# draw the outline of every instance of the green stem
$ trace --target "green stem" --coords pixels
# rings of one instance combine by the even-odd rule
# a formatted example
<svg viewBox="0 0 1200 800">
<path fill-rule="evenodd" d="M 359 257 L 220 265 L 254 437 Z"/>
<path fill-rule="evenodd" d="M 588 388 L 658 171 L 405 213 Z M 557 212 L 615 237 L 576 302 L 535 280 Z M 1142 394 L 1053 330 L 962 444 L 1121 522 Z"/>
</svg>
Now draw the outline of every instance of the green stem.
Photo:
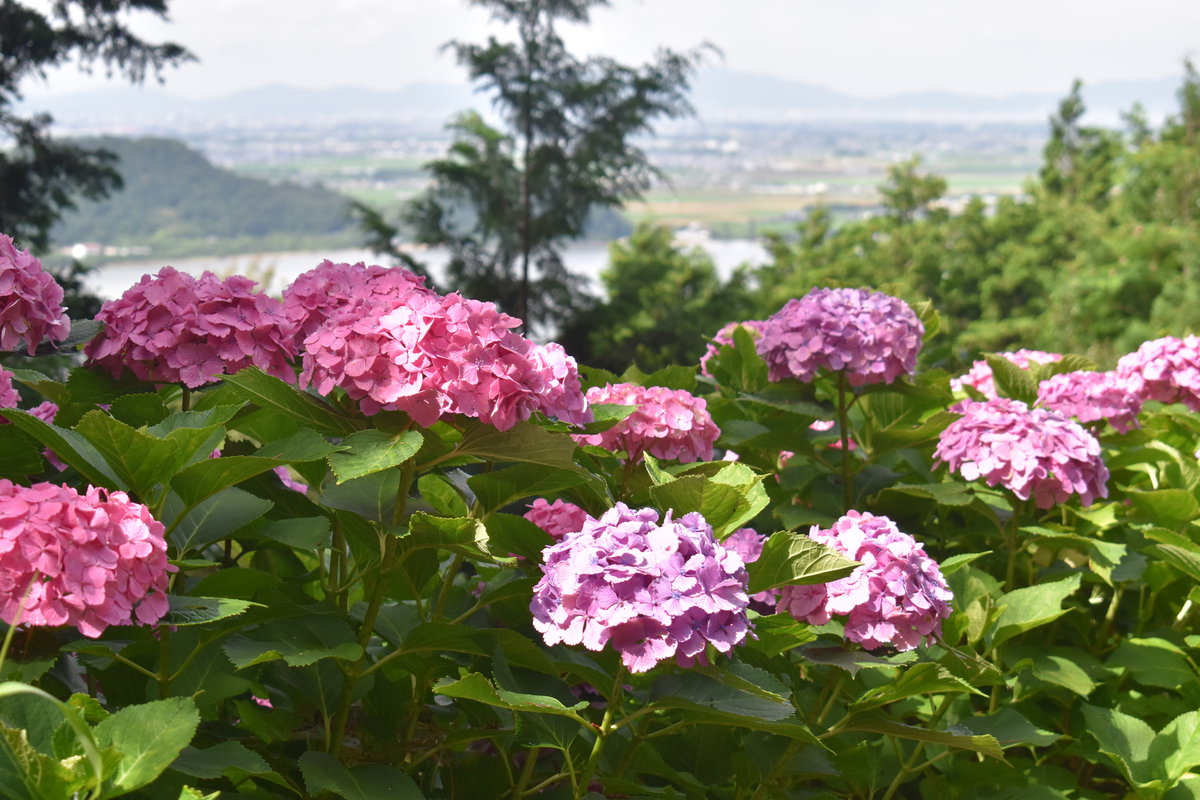
<svg viewBox="0 0 1200 800">
<path fill-rule="evenodd" d="M 168 672 L 169 664 L 171 630 L 169 625 L 160 625 L 157 629 L 159 640 L 159 659 L 158 672 L 156 676 L 160 699 L 168 698 L 173 676 Z"/>
<path fill-rule="evenodd" d="M 819 727 L 827 717 L 838 697 L 838 693 L 845 679 L 845 672 L 839 669 L 833 681 L 827 681 L 825 686 L 815 705 L 819 710 L 817 715 L 812 722 L 813 727 Z"/>
<path fill-rule="evenodd" d="M 398 561 L 399 538 L 389 531 L 380 530 L 381 546 L 380 565 L 369 594 L 368 605 L 361 624 L 357 641 L 363 653 L 356 662 L 344 668 L 345 676 L 332 726 L 332 733 L 326 740 L 326 750 L 336 757 L 340 757 L 356 685 L 366 672 L 365 664 L 368 658 L 367 648 L 374 634 L 374 626 L 385 597 L 387 577 Z M 415 472 L 414 468 L 410 462 L 402 468 L 402 475 L 397 493 L 396 509 L 393 515 L 393 524 L 399 524 L 404 518 Z"/>
<path fill-rule="evenodd" d="M 441 588 L 431 611 L 431 620 L 436 621 L 441 619 L 444 606 L 455 577 L 462 565 L 464 558 L 461 554 L 457 554 L 453 559 L 447 572 Z"/>
<path fill-rule="evenodd" d="M 1030 506 L 1032 501 L 1023 503 L 1014 499 L 1012 515 L 1007 525 L 1002 527 L 1001 531 L 1008 554 L 1004 587 L 1006 592 L 1012 591 L 1014 587 L 1017 557 L 1020 551 L 1020 541 L 1019 528 L 1025 512 Z"/>
<path fill-rule="evenodd" d="M 839 371 L 838 376 L 838 401 L 837 408 L 838 422 L 841 444 L 841 474 L 843 493 L 843 510 L 847 511 L 851 509 L 854 499 L 851 464 L 850 441 L 848 422 L 848 407 L 846 398 L 847 390 L 847 379 L 844 371 Z"/>
<path fill-rule="evenodd" d="M 622 662 L 616 673 L 613 686 L 607 698 L 607 702 L 603 718 L 596 731 L 596 736 L 591 753 L 576 785 L 575 800 L 580 800 L 586 794 L 591 781 L 600 760 L 604 745 L 610 733 L 615 729 L 612 725 L 613 718 L 621 703 L 626 675 L 626 666 Z"/>
<path fill-rule="evenodd" d="M 528 750 L 526 756 L 526 760 L 523 766 L 518 780 L 516 784 L 513 788 L 512 795 L 514 800 L 518 800 L 526 794 L 525 788 L 531 778 L 536 766 L 537 759 L 540 752 L 540 748 L 534 747 Z"/>
<path fill-rule="evenodd" d="M 184 386 L 181 389 L 181 410 L 185 412 L 189 411 L 191 408 L 191 391 L 188 387 Z"/>
<path fill-rule="evenodd" d="M 910 756 L 902 764 L 900 770 L 886 789 L 882 800 L 890 800 L 908 776 L 918 773 L 948 753 L 949 751 L 926 761 L 919 766 L 914 766 L 926 746 L 924 742 L 916 742 Z M 951 695 L 947 694 L 943 696 L 938 706 L 929 719 L 928 728 L 932 731 L 949 708 Z"/>
</svg>

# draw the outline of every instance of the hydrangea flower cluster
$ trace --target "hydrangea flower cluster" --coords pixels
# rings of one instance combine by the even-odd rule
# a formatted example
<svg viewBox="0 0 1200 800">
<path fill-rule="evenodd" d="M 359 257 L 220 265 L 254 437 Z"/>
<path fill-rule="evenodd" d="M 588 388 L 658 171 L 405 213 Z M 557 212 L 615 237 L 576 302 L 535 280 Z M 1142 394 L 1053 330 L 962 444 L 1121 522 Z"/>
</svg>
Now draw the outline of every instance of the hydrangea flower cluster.
<svg viewBox="0 0 1200 800">
<path fill-rule="evenodd" d="M 777 381 L 792 377 L 804 382 L 811 382 L 822 369 L 845 372 L 852 386 L 894 381 L 900 374 L 913 374 L 924 331 L 923 325 L 910 307 L 898 298 L 864 289 L 818 288 L 799 299 L 792 299 L 766 321 L 757 349 L 768 365 L 769 380 Z"/>
<path fill-rule="evenodd" d="M 25 251 L 16 248 L 11 237 L 0 233 L 0 351 L 14 351 L 23 342 L 28 355 L 34 355 L 38 344 L 46 337 L 55 342 L 65 340 L 70 332 L 70 324 L 63 305 L 64 291 L 49 273 L 43 271 L 40 260 Z"/>
<path fill-rule="evenodd" d="M 871 649 L 889 645 L 903 651 L 914 649 L 927 637 L 940 635 L 942 620 L 950 615 L 953 596 L 937 564 L 913 537 L 900 531 L 890 518 L 851 510 L 829 529 L 812 526 L 809 537 L 842 553 L 861 564 L 849 576 L 824 584 L 783 587 L 777 608 L 813 625 L 825 624 L 835 615 L 846 615 L 844 631 L 846 638 Z"/>
<path fill-rule="evenodd" d="M 420 425 L 428 427 L 445 414 L 464 414 L 506 430 L 537 411 L 577 425 L 591 420 L 574 361 L 558 344 L 538 345 L 512 331 L 521 321 L 499 311 L 493 304 L 419 290 L 385 301 L 354 304 L 335 314 L 305 339 L 301 383 L 314 386 L 323 396 L 339 386 L 369 415 L 385 409 L 405 411 Z"/>
<path fill-rule="evenodd" d="M 755 342 L 759 341 L 762 337 L 766 322 L 757 320 L 748 320 L 739 322 L 731 322 L 722 327 L 715 335 L 712 341 L 706 345 L 706 351 L 700 359 L 700 372 L 707 377 L 712 377 L 707 367 L 707 363 L 718 354 L 719 350 L 722 346 L 734 346 L 734 333 L 739 328 L 744 328 Z"/>
<path fill-rule="evenodd" d="M 963 386 L 969 386 L 977 391 L 987 400 L 998 396 L 995 385 L 993 371 L 985 360 L 976 360 L 966 374 L 950 380 L 953 391 L 963 391 Z M 1035 350 L 1023 349 L 1016 351 L 995 353 L 1024 370 L 1028 370 L 1032 364 L 1045 364 L 1059 361 L 1064 357 L 1060 354 Z"/>
<path fill-rule="evenodd" d="M 1077 371 L 1053 376 L 1041 382 L 1038 388 L 1037 405 L 1057 411 L 1066 416 L 1073 417 L 1083 423 L 1106 420 L 1119 432 L 1124 433 L 1138 426 L 1137 418 L 1142 408 L 1142 400 L 1136 390 L 1135 382 L 1114 372 Z"/>
<path fill-rule="evenodd" d="M 193 389 L 252 365 L 284 380 L 294 380 L 290 362 L 295 353 L 288 336 L 282 303 L 254 289 L 254 281 L 238 275 L 221 280 L 208 271 L 198 278 L 164 266 L 155 277 L 147 275 L 115 301 L 106 301 L 96 318 L 105 322 L 105 330 L 85 347 L 86 358 L 118 375 L 126 365 L 142 380 L 164 383 L 181 383 Z"/>
<path fill-rule="evenodd" d="M 631 672 L 644 672 L 671 656 L 683 667 L 707 663 L 706 651 L 709 644 L 723 654 L 744 640 L 748 630 L 745 565 L 735 551 L 716 543 L 710 526 L 695 512 L 674 521 L 669 512 L 661 525 L 654 509 L 630 509 L 621 502 L 597 519 L 587 518 L 580 530 L 543 549 L 543 577 L 535 587 L 531 608 L 534 626 L 548 644 L 580 645 L 598 651 L 611 644 Z"/>
<path fill-rule="evenodd" d="M 394 303 L 412 292 L 419 292 L 434 297 L 434 292 L 424 286 L 424 278 L 400 267 L 389 268 L 377 265 L 338 263 L 325 260 L 315 268 L 300 275 L 284 290 L 282 296 L 287 323 L 296 350 L 300 351 L 306 338 L 318 329 L 331 317 L 380 303 Z"/>
<path fill-rule="evenodd" d="M 593 435 L 579 434 L 574 436 L 577 442 L 599 446 L 609 450 L 626 452 L 630 461 L 639 461 L 645 452 L 657 458 L 679 461 L 683 463 L 711 460 L 713 456 L 713 445 L 721 433 L 707 410 L 706 401 L 683 390 L 673 390 L 662 387 L 644 387 L 627 383 L 620 383 L 590 388 L 586 397 L 589 404 L 618 404 L 638 407 L 633 413 L 606 431 Z"/>
<path fill-rule="evenodd" d="M 570 533 L 580 531 L 589 516 L 585 510 L 577 505 L 560 499 L 550 503 L 543 498 L 536 498 L 523 517 L 546 531 L 555 541 Z"/>
<path fill-rule="evenodd" d="M 1192 411 L 1200 411 L 1200 338 L 1192 335 L 1182 339 L 1175 337 L 1166 337 L 1145 342 L 1133 353 L 1123 356 L 1118 362 L 1116 373 L 1131 382 L 1132 390 L 1144 401 L 1152 400 L 1167 403 L 1181 402 Z"/>
<path fill-rule="evenodd" d="M 1078 494 L 1083 505 L 1088 505 L 1097 497 L 1106 497 L 1109 472 L 1102 459 L 1100 443 L 1081 426 L 1056 411 L 1038 408 L 1029 409 L 1024 403 L 1006 398 L 996 398 L 985 402 L 967 401 L 962 404 L 962 416 L 942 431 L 934 456 L 967 480 L 983 479 L 991 486 L 1002 485 L 1024 501 L 1033 496 L 1039 508 L 1049 508 L 1068 499 L 1073 493 Z"/>
<path fill-rule="evenodd" d="M 95 639 L 110 625 L 154 624 L 168 611 L 168 574 L 177 568 L 168 563 L 162 523 L 154 520 L 145 506 L 132 502 L 125 493 L 89 487 L 84 495 L 67 486 L 39 483 L 26 488 L 0 478 L 0 617 L 8 623 L 41 626 L 73 625 L 84 635 Z"/>
</svg>

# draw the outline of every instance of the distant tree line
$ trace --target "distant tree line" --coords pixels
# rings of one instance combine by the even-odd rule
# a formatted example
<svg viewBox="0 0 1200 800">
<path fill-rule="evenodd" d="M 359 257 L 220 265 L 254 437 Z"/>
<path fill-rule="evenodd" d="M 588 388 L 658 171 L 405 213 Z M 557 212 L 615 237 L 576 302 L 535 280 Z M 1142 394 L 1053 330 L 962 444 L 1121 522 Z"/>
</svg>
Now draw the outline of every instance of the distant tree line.
<svg viewBox="0 0 1200 800">
<path fill-rule="evenodd" d="M 916 158 L 893 167 L 880 189 L 885 213 L 835 227 L 828 210 L 816 207 L 790 236 L 768 235 L 769 262 L 756 269 L 744 268 L 722 283 L 704 254 L 671 247 L 668 234 L 641 229 L 626 243 L 614 245 L 611 265 L 602 278 L 606 296 L 565 324 L 575 355 L 584 363 L 616 368 L 632 359 L 645 371 L 671 363 L 695 363 L 705 346 L 697 331 L 710 336 L 728 320 L 764 318 L 815 286 L 871 286 L 915 302 L 930 300 L 941 316 L 941 334 L 931 342 L 925 358 L 954 368 L 984 352 L 1026 347 L 1082 354 L 1105 366 L 1146 339 L 1200 330 L 1200 78 L 1190 63 L 1179 91 L 1179 111 L 1155 131 L 1137 108 L 1127 115 L 1124 131 L 1085 125 L 1081 85 L 1077 82 L 1052 117 L 1042 165 L 1019 197 L 1001 197 L 992 209 L 976 197 L 958 214 L 944 206 L 945 179 L 922 171 Z"/>
</svg>

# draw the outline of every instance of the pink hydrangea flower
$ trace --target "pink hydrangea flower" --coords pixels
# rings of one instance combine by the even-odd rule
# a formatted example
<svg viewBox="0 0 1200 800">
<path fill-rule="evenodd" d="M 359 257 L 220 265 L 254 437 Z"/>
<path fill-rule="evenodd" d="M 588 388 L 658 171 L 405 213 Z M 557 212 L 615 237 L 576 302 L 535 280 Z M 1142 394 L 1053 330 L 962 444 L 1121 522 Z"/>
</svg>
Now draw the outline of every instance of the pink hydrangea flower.
<svg viewBox="0 0 1200 800">
<path fill-rule="evenodd" d="M 523 516 L 544 530 L 552 537 L 557 540 L 570 533 L 580 531 L 589 516 L 584 509 L 572 503 L 559 499 L 550 504 L 543 498 L 536 498 Z"/>
<path fill-rule="evenodd" d="M 898 298 L 864 289 L 839 289 L 817 288 L 801 299 L 793 299 L 766 321 L 757 349 L 768 365 L 770 381 L 794 377 L 803 382 L 811 382 L 821 370 L 845 372 L 852 387 L 882 382 L 891 383 L 902 374 L 912 374 L 922 345 L 923 325 L 909 306 Z"/>
<path fill-rule="evenodd" d="M 290 361 L 295 353 L 288 336 L 282 303 L 254 289 L 254 281 L 238 275 L 221 280 L 207 271 L 199 279 L 165 266 L 155 277 L 147 275 L 115 301 L 106 301 L 96 318 L 105 323 L 105 330 L 84 348 L 88 360 L 118 375 L 126 365 L 141 380 L 165 383 L 181 383 L 193 389 L 252 365 L 284 380 L 295 380 Z"/>
<path fill-rule="evenodd" d="M 576 364 L 558 344 L 537 345 L 511 330 L 521 323 L 488 303 L 447 295 L 411 291 L 389 306 L 378 302 L 334 316 L 305 339 L 301 381 L 324 395 L 340 386 L 369 415 L 384 409 L 406 411 L 420 425 L 428 427 L 445 414 L 463 414 L 507 430 L 537 411 L 577 425 L 592 419 L 581 389 Z"/>
<path fill-rule="evenodd" d="M 59 409 L 55 403 L 48 401 L 44 402 L 28 410 L 29 415 L 49 424 L 53 424 Z M 49 448 L 45 448 L 42 453 L 43 456 L 50 465 L 59 472 L 66 471 L 67 465 Z"/>
<path fill-rule="evenodd" d="M 70 323 L 63 305 L 64 291 L 49 273 L 43 271 L 40 260 L 29 253 L 16 248 L 11 237 L 0 233 L 0 351 L 14 351 L 23 343 L 28 354 L 33 356 L 39 343 L 44 339 L 54 342 L 65 340 L 70 332 Z"/>
<path fill-rule="evenodd" d="M 168 563 L 162 523 L 154 520 L 145 506 L 130 501 L 126 493 L 89 487 L 83 495 L 68 487 L 42 482 L 26 488 L 0 478 L 0 617 L 10 624 L 45 626 L 73 625 L 84 635 L 95 639 L 110 625 L 154 624 L 168 611 L 168 577 L 176 568 Z"/>
<path fill-rule="evenodd" d="M 273 468 L 274 473 L 285 487 L 301 494 L 306 494 L 308 490 L 308 485 L 294 479 L 287 467 L 283 466 Z"/>
<path fill-rule="evenodd" d="M 296 350 L 300 350 L 305 339 L 319 328 L 331 317 L 378 303 L 392 305 L 412 291 L 431 296 L 436 293 L 424 286 L 424 278 L 400 267 L 389 268 L 376 265 L 337 263 L 325 260 L 315 268 L 300 275 L 283 291 L 283 301 L 288 330 Z"/>
<path fill-rule="evenodd" d="M 1192 411 L 1200 411 L 1200 338 L 1192 335 L 1185 338 L 1167 337 L 1145 342 L 1133 353 L 1128 354 L 1119 359 L 1116 372 L 1123 378 L 1131 382 L 1132 389 L 1144 402 L 1152 400 L 1164 403 L 1181 402 Z"/>
<path fill-rule="evenodd" d="M 657 458 L 683 462 L 711 460 L 713 456 L 713 445 L 721 433 L 708 411 L 705 400 L 682 390 L 673 390 L 662 387 L 644 387 L 627 383 L 591 387 L 586 394 L 590 404 L 615 404 L 637 406 L 632 414 L 606 431 L 593 435 L 579 434 L 574 437 L 579 443 L 599 446 L 609 450 L 626 452 L 630 461 L 639 461 L 646 452 Z"/>
<path fill-rule="evenodd" d="M 845 616 L 844 636 L 870 649 L 891 645 L 902 651 L 914 649 L 926 638 L 940 636 L 942 620 L 950 615 L 953 597 L 937 564 L 909 534 L 901 532 L 890 518 L 851 510 L 829 529 L 812 526 L 809 537 L 842 553 L 861 564 L 849 576 L 825 584 L 783 587 L 777 609 L 813 625 L 826 624 L 833 616 Z"/>
<path fill-rule="evenodd" d="M 20 396 L 13 383 L 13 373 L 0 366 L 0 408 L 18 408 L 21 400 Z"/>
<path fill-rule="evenodd" d="M 976 360 L 966 374 L 951 379 L 951 388 L 955 391 L 963 391 L 963 386 L 970 386 L 987 399 L 998 397 L 992 370 L 985 360 Z M 1061 354 L 1035 350 L 1022 349 L 1017 351 L 995 353 L 1024 370 L 1028 370 L 1032 364 L 1046 364 L 1060 361 L 1063 357 Z"/>
<path fill-rule="evenodd" d="M 543 549 L 543 577 L 535 587 L 531 608 L 534 628 L 541 633 L 547 645 L 580 645 L 598 651 L 611 644 L 631 672 L 644 672 L 673 655 L 682 667 L 706 663 L 709 644 L 723 654 L 744 640 L 748 627 L 745 566 L 735 550 L 717 544 L 710 526 L 695 512 L 676 520 L 668 513 L 661 524 L 655 509 L 633 510 L 620 503 L 597 519 L 587 518 L 580 530 Z"/>
<path fill-rule="evenodd" d="M 1100 443 L 1081 426 L 1056 411 L 1038 408 L 1030 409 L 1023 403 L 1005 397 L 984 401 L 964 401 L 961 416 L 941 433 L 934 461 L 942 461 L 966 480 L 984 479 L 991 486 L 1002 485 L 1024 501 L 1033 496 L 1039 508 L 1047 508 L 1066 501 L 1072 494 L 1078 494 L 1082 505 L 1088 505 L 1097 497 L 1106 497 L 1109 472 L 1102 459 Z"/>
<path fill-rule="evenodd" d="M 721 347 L 734 345 L 734 333 L 739 327 L 745 329 L 756 342 L 762 338 L 766 322 L 755 320 L 737 322 L 731 322 L 722 327 L 715 335 L 712 341 L 706 345 L 706 351 L 700 359 L 700 372 L 707 377 L 712 377 L 707 367 L 708 362 L 717 355 Z"/>
<path fill-rule="evenodd" d="M 1055 375 L 1039 384 L 1037 405 L 1057 411 L 1066 416 L 1073 417 L 1083 423 L 1106 420 L 1119 432 L 1124 433 L 1138 426 L 1137 418 L 1142 408 L 1142 400 L 1137 391 L 1137 383 L 1114 372 L 1079 371 Z"/>
</svg>

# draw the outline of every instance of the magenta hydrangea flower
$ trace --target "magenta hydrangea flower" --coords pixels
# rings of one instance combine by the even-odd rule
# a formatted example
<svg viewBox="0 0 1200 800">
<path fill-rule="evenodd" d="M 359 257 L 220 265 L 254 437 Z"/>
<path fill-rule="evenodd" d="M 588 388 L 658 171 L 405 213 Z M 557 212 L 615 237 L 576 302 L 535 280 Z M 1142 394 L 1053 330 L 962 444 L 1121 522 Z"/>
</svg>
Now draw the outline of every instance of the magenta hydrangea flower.
<svg viewBox="0 0 1200 800">
<path fill-rule="evenodd" d="M 63 305 L 64 291 L 51 275 L 43 270 L 40 260 L 27 252 L 16 248 L 11 237 L 0 233 L 0 351 L 14 351 L 23 343 L 28 354 L 33 356 L 39 343 L 46 338 L 53 342 L 65 340 L 70 332 L 70 323 Z"/>
<path fill-rule="evenodd" d="M 731 322 L 722 327 L 715 335 L 712 341 L 706 345 L 706 351 L 700 359 L 700 372 L 707 377 L 712 377 L 707 367 L 708 362 L 717 355 L 721 347 L 734 345 L 734 333 L 739 328 L 744 328 L 755 342 L 762 338 L 766 322 L 755 320 L 748 320 L 739 322 Z"/>
<path fill-rule="evenodd" d="M 557 541 L 569 533 L 580 531 L 589 516 L 585 510 L 577 505 L 560 499 L 550 503 L 543 498 L 536 498 L 523 516 L 544 530 Z"/>
<path fill-rule="evenodd" d="M 716 543 L 710 526 L 695 512 L 674 520 L 669 512 L 661 524 L 655 509 L 631 509 L 620 503 L 597 519 L 587 518 L 580 531 L 569 534 L 543 550 L 543 577 L 535 587 L 531 607 L 534 625 L 547 644 L 580 645 L 598 651 L 611 644 L 631 672 L 644 672 L 671 656 L 683 667 L 706 663 L 709 644 L 723 654 L 744 640 L 749 627 L 746 590 L 747 572 L 736 551 Z"/>
<path fill-rule="evenodd" d="M 1106 420 L 1119 432 L 1124 433 L 1138 426 L 1137 418 L 1141 410 L 1142 400 L 1137 391 L 1137 385 L 1135 381 L 1122 377 L 1116 372 L 1077 371 L 1053 376 L 1041 382 L 1038 388 L 1037 405 L 1060 412 L 1063 416 L 1073 417 L 1083 423 Z"/>
<path fill-rule="evenodd" d="M 998 396 L 994 381 L 993 371 L 985 360 L 976 360 L 966 374 L 951 379 L 951 388 L 955 391 L 963 391 L 963 386 L 969 386 L 977 391 L 987 400 Z M 1061 354 L 1035 350 L 1023 349 L 1015 351 L 995 353 L 1024 370 L 1028 370 L 1034 364 L 1046 364 L 1060 361 L 1063 357 Z"/>
<path fill-rule="evenodd" d="M 792 299 L 767 320 L 757 347 L 768 366 L 770 380 L 777 381 L 793 377 L 805 382 L 811 382 L 821 370 L 845 372 L 852 386 L 894 381 L 900 375 L 913 373 L 925 330 L 918 317 L 904 301 L 888 295 L 863 289 L 816 288 L 800 299 Z"/>
<path fill-rule="evenodd" d="M 165 266 L 155 277 L 147 275 L 115 301 L 106 301 L 96 318 L 106 323 L 104 331 L 84 348 L 87 359 L 119 376 L 125 365 L 140 379 L 158 383 L 181 383 L 193 389 L 253 365 L 283 380 L 294 381 L 290 360 L 296 355 L 289 339 L 282 303 L 255 289 L 254 281 L 238 275 L 221 280 L 207 271 L 199 279 Z"/>
<path fill-rule="evenodd" d="M 937 564 L 909 534 L 901 532 L 890 518 L 850 510 L 829 529 L 811 528 L 809 537 L 861 563 L 849 576 L 824 584 L 783 587 L 777 609 L 813 625 L 823 625 L 835 616 L 845 616 L 844 636 L 868 649 L 890 645 L 901 651 L 914 649 L 926 638 L 940 636 L 942 620 L 950 615 L 953 597 Z"/>
<path fill-rule="evenodd" d="M 599 446 L 612 451 L 624 451 L 632 462 L 641 460 L 644 453 L 663 459 L 676 460 L 682 463 L 711 460 L 713 456 L 713 445 L 721 433 L 707 410 L 706 401 L 683 390 L 673 390 L 662 387 L 644 387 L 628 383 L 591 387 L 586 396 L 590 404 L 618 404 L 638 407 L 633 413 L 609 429 L 597 434 L 580 434 L 573 436 L 578 443 Z"/>
<path fill-rule="evenodd" d="M 428 427 L 445 414 L 463 414 L 507 430 L 537 411 L 576 425 L 592 420 L 582 391 L 575 362 L 558 344 L 537 345 L 511 330 L 521 323 L 489 303 L 410 290 L 392 304 L 372 303 L 332 317 L 305 339 L 301 380 L 324 396 L 339 386 L 369 415 L 384 409 L 406 411 L 419 425 Z"/>
<path fill-rule="evenodd" d="M 998 398 L 982 402 L 966 400 L 962 405 L 962 416 L 941 432 L 934 461 L 942 461 L 966 480 L 984 479 L 990 486 L 1002 485 L 1024 501 L 1033 496 L 1039 508 L 1047 508 L 1066 501 L 1072 494 L 1078 494 L 1082 505 L 1088 505 L 1097 497 L 1106 497 L 1109 472 L 1103 461 L 1099 441 L 1081 426 L 1056 411 L 1038 408 L 1029 409 L 1024 403 L 1006 398 Z"/>
<path fill-rule="evenodd" d="M 168 563 L 162 523 L 155 520 L 145 506 L 131 501 L 125 493 L 89 487 L 83 495 L 68 486 L 40 483 L 26 488 L 0 478 L 0 615 L 9 625 L 74 626 L 84 635 L 95 639 L 110 625 L 154 624 L 168 611 L 168 575 L 177 569 Z"/>
<path fill-rule="evenodd" d="M 1132 389 L 1144 402 L 1152 400 L 1164 403 L 1181 402 L 1192 411 L 1200 411 L 1200 338 L 1192 335 L 1182 339 L 1175 337 L 1165 337 L 1145 342 L 1133 353 L 1128 354 L 1119 359 L 1116 371 L 1123 378 L 1131 382 Z"/>
<path fill-rule="evenodd" d="M 325 260 L 315 268 L 298 276 L 283 292 L 283 301 L 288 330 L 296 350 L 300 350 L 305 339 L 319 328 L 331 317 L 378 303 L 394 306 L 396 302 L 412 291 L 434 297 L 434 292 L 424 286 L 424 278 L 400 267 L 389 268 L 376 265 L 337 263 Z"/>
</svg>

